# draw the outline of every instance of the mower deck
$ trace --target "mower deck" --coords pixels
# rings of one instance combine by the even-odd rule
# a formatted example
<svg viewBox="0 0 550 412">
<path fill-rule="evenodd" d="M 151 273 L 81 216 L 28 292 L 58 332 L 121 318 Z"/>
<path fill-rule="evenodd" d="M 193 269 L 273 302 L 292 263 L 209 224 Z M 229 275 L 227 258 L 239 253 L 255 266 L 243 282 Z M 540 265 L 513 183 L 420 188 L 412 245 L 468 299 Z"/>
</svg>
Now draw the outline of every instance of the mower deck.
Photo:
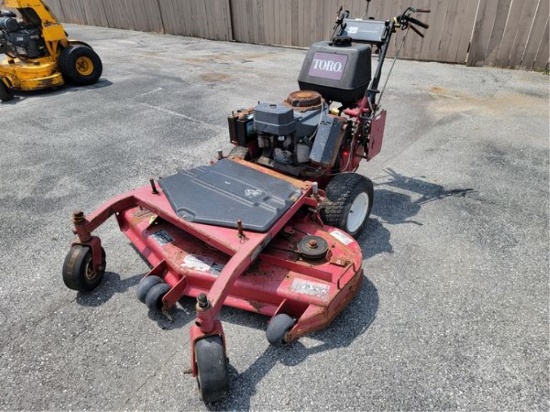
<svg viewBox="0 0 550 412">
<path fill-rule="evenodd" d="M 57 69 L 57 63 L 48 58 L 34 59 L 29 61 L 25 61 L 15 58 L 9 58 L 2 61 L 0 65 L 0 75 L 8 78 L 12 88 L 16 90 L 29 91 L 40 90 L 63 85 L 64 81 L 61 74 Z"/>
<path fill-rule="evenodd" d="M 288 341 L 325 326 L 336 316 L 355 294 L 362 279 L 362 255 L 359 245 L 345 232 L 324 225 L 306 209 L 318 207 L 316 196 L 312 192 L 312 183 L 291 178 L 245 162 L 222 160 L 213 165 L 194 169 L 160 180 L 163 192 L 145 186 L 113 199 L 84 220 L 75 224 L 80 240 L 76 243 L 91 246 L 96 259 L 98 247 L 93 245 L 91 232 L 114 213 L 121 230 L 153 268 L 146 276 L 154 275 L 162 278 L 171 288 L 162 299 L 164 309 L 168 309 L 184 296 L 196 297 L 203 293 L 207 294 L 215 316 L 223 304 L 269 316 L 285 313 L 298 320 L 287 337 Z M 180 217 L 173 208 L 186 203 L 170 203 L 178 186 L 194 187 L 194 192 L 177 192 L 187 194 L 187 203 L 204 202 L 204 208 L 220 215 L 217 225 L 191 222 Z M 313 242 L 305 245 L 313 253 L 301 253 L 298 246 L 305 236 L 320 238 L 326 242 L 326 253 L 319 258 L 314 251 L 321 246 Z M 257 208 L 267 212 L 263 223 L 258 217 L 261 213 L 253 213 L 256 225 L 261 225 L 262 231 L 248 231 L 247 214 Z M 226 217 L 239 214 L 226 205 L 228 198 L 241 202 L 240 219 L 231 223 Z M 194 340 L 213 333 L 207 328 L 198 328 L 194 325 Z M 240 186 L 246 196 L 238 197 L 235 190 L 228 192 L 225 186 Z M 245 197 L 259 197 L 263 202 Z"/>
</svg>

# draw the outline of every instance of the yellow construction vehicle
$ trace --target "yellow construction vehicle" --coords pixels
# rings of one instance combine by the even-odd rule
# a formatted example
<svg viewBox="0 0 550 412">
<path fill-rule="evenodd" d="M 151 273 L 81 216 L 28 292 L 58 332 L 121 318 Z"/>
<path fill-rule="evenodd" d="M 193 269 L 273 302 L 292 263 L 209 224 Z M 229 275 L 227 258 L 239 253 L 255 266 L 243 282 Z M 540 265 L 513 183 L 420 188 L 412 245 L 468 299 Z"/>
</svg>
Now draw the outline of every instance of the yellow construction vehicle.
<svg viewBox="0 0 550 412">
<path fill-rule="evenodd" d="M 3 0 L 3 6 L 8 10 L 0 10 L 0 54 L 6 54 L 7 58 L 0 63 L 0 101 L 10 100 L 13 96 L 15 91 L 32 91 L 60 86 L 67 82 L 79 85 L 89 85 L 95 83 L 100 78 L 102 71 L 102 62 L 91 46 L 83 42 L 69 39 L 62 25 L 43 0 Z"/>
</svg>

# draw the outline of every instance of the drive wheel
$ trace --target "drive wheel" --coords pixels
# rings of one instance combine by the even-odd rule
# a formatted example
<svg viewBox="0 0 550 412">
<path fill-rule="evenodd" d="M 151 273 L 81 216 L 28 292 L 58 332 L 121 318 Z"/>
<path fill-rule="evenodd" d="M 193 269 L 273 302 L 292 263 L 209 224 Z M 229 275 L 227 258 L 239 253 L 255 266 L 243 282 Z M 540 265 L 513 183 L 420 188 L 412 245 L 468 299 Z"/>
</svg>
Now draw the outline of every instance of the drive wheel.
<svg viewBox="0 0 550 412">
<path fill-rule="evenodd" d="M 7 86 L 1 78 L 0 81 L 0 101 L 6 101 L 11 100 L 14 96 L 14 94 L 13 89 Z"/>
<path fill-rule="evenodd" d="M 328 225 L 342 229 L 354 237 L 356 237 L 364 226 L 370 215 L 373 203 L 373 184 L 371 180 L 361 175 L 354 173 L 346 173 L 335 176 L 326 187 L 326 194 L 328 199 L 321 211 L 321 219 Z"/>
<path fill-rule="evenodd" d="M 287 342 L 285 338 L 287 333 L 291 330 L 295 323 L 295 320 L 286 314 L 278 314 L 271 319 L 268 325 L 266 332 L 266 336 L 269 343 L 274 346 L 278 347 L 282 346 Z"/>
<path fill-rule="evenodd" d="M 197 370 L 197 374 L 196 378 L 199 392 L 202 400 L 206 403 L 214 402 L 220 400 L 225 396 L 229 389 L 227 365 L 227 361 L 221 337 L 217 335 L 213 335 L 199 340 L 195 344 L 195 353 Z"/>
<path fill-rule="evenodd" d="M 80 44 L 66 47 L 61 53 L 58 60 L 59 70 L 64 78 L 77 85 L 90 85 L 96 83 L 102 73 L 102 64 L 101 60 L 94 50 L 89 47 Z"/>
<path fill-rule="evenodd" d="M 104 249 L 101 247 L 102 255 L 102 262 L 101 266 L 98 270 L 94 269 L 92 262 L 92 253 L 91 248 L 79 245 L 72 246 L 65 259 L 62 270 L 63 281 L 68 288 L 81 292 L 87 292 L 91 291 L 97 287 L 101 281 L 105 273 L 106 257 Z"/>
<path fill-rule="evenodd" d="M 167 283 L 158 283 L 151 287 L 148 291 L 145 298 L 145 303 L 148 308 L 153 311 L 161 311 L 163 306 L 162 300 L 164 296 L 171 288 Z"/>
</svg>

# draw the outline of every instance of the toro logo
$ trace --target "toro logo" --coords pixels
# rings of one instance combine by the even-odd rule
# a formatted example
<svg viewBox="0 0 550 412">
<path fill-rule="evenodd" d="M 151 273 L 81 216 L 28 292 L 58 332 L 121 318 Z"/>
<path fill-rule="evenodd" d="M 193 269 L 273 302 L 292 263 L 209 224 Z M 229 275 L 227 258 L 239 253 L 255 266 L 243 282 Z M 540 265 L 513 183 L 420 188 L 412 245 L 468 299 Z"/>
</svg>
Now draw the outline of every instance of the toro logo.
<svg viewBox="0 0 550 412">
<path fill-rule="evenodd" d="M 313 57 L 308 74 L 311 76 L 335 80 L 340 80 L 342 79 L 347 60 L 347 55 L 316 52 Z"/>
</svg>

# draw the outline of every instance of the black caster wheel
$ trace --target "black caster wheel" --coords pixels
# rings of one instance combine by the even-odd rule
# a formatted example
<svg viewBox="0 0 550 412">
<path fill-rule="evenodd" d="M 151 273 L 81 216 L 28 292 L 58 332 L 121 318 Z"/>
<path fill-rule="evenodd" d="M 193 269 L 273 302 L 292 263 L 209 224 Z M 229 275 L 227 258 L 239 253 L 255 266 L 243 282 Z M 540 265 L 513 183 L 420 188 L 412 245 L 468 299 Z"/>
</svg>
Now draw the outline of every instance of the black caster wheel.
<svg viewBox="0 0 550 412">
<path fill-rule="evenodd" d="M 164 296 L 171 288 L 168 284 L 164 283 L 157 283 L 150 288 L 147 293 L 145 297 L 145 303 L 148 308 L 153 311 L 162 311 L 162 305 L 163 307 L 162 299 Z"/>
<path fill-rule="evenodd" d="M 8 101 L 14 98 L 14 93 L 13 89 L 9 87 L 3 82 L 1 78 L 0 79 L 0 101 Z"/>
<path fill-rule="evenodd" d="M 164 281 L 158 276 L 147 276 L 140 281 L 138 285 L 137 292 L 137 297 L 142 303 L 146 303 L 146 296 L 150 289 L 155 285 Z"/>
<path fill-rule="evenodd" d="M 271 345 L 279 347 L 284 345 L 287 342 L 285 338 L 287 332 L 291 330 L 295 323 L 295 320 L 286 314 L 278 314 L 271 319 L 268 325 L 266 332 L 266 336 L 268 341 Z"/>
<path fill-rule="evenodd" d="M 105 273 L 106 257 L 104 249 L 101 247 L 102 257 L 102 262 L 101 267 L 96 270 L 93 266 L 92 261 L 92 253 L 91 248 L 79 245 L 72 246 L 65 259 L 62 270 L 63 280 L 66 286 L 71 289 L 81 292 L 89 292 L 96 288 L 100 283 Z"/>
<path fill-rule="evenodd" d="M 225 396 L 229 389 L 227 365 L 227 360 L 224 350 L 222 340 L 220 336 L 215 335 L 198 340 L 195 345 L 196 362 L 198 371 L 196 376 L 198 388 L 201 398 L 206 403 L 214 402 L 221 399 Z"/>
</svg>

